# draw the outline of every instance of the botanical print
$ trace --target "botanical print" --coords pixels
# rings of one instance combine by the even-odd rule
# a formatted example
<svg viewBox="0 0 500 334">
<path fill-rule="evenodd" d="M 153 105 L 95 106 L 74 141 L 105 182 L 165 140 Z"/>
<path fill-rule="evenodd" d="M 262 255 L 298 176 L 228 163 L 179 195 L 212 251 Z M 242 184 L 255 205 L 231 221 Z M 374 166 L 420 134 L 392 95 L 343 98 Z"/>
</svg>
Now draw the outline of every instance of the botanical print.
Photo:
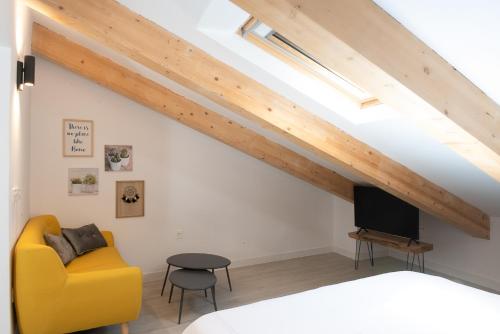
<svg viewBox="0 0 500 334">
<path fill-rule="evenodd" d="M 98 195 L 98 168 L 68 168 L 68 194 L 73 196 L 74 195 Z"/>
<path fill-rule="evenodd" d="M 133 161 L 132 157 L 133 151 L 133 147 L 130 145 L 105 145 L 105 171 L 133 171 Z"/>
<path fill-rule="evenodd" d="M 93 157 L 93 121 L 89 120 L 83 120 L 63 119 L 63 157 Z"/>
</svg>

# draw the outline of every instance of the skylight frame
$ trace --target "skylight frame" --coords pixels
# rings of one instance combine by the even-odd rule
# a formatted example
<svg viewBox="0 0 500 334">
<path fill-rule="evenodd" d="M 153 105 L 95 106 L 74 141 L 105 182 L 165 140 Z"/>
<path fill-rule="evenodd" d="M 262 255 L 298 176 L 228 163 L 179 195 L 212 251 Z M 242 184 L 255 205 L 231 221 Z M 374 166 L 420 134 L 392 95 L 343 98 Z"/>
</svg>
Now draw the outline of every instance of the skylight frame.
<svg viewBox="0 0 500 334">
<path fill-rule="evenodd" d="M 313 57 L 296 45 L 277 32 L 266 26 L 254 17 L 252 16 L 238 29 L 238 34 L 246 40 L 279 59 L 302 74 L 322 81 L 335 90 L 340 92 L 349 99 L 359 105 L 361 110 L 382 104 L 377 98 L 366 92 L 350 81 L 346 78 L 326 67 Z"/>
</svg>

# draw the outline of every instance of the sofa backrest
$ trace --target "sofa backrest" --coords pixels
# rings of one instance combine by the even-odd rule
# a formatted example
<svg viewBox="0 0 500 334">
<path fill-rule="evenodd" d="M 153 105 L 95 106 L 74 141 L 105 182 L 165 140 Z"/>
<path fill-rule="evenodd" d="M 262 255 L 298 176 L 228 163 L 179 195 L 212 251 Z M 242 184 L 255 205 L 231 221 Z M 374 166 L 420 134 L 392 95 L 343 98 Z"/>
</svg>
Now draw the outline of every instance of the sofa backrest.
<svg viewBox="0 0 500 334">
<path fill-rule="evenodd" d="M 22 247 L 26 245 L 33 244 L 46 245 L 43 237 L 44 233 L 47 233 L 59 235 L 61 234 L 61 229 L 58 221 L 56 217 L 52 215 L 43 215 L 41 216 L 33 217 L 29 220 L 20 236 L 17 246 Z"/>
</svg>

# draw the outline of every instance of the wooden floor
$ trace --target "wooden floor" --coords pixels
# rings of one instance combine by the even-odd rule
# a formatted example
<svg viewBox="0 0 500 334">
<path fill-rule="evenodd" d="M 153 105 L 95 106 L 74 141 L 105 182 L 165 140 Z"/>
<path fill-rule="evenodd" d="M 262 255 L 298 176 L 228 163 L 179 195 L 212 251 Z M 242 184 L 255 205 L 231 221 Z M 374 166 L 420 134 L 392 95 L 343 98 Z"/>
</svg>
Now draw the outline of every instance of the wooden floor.
<svg viewBox="0 0 500 334">
<path fill-rule="evenodd" d="M 225 271 L 216 271 L 218 282 L 216 288 L 216 298 L 219 310 L 247 304 L 262 300 L 286 295 L 332 284 L 383 273 L 405 269 L 405 262 L 389 257 L 375 259 L 375 266 L 371 267 L 368 261 L 361 261 L 359 269 L 354 271 L 354 261 L 334 253 L 325 254 L 238 268 L 230 269 L 230 273 L 233 286 L 233 292 L 229 291 L 226 278 Z M 176 333 L 180 334 L 190 323 L 202 315 L 213 312 L 213 306 L 209 300 L 205 298 L 203 292 L 186 292 L 185 297 L 182 322 L 179 326 L 177 322 L 180 292 L 174 289 L 172 304 L 168 304 L 168 285 L 164 297 L 160 297 L 162 280 L 145 283 L 144 290 L 142 311 L 139 319 L 130 323 L 130 334 L 149 333 L 154 334 L 167 333 L 171 334 Z M 111 326 L 88 331 L 80 332 L 85 334 L 120 333 L 120 326 Z"/>
</svg>

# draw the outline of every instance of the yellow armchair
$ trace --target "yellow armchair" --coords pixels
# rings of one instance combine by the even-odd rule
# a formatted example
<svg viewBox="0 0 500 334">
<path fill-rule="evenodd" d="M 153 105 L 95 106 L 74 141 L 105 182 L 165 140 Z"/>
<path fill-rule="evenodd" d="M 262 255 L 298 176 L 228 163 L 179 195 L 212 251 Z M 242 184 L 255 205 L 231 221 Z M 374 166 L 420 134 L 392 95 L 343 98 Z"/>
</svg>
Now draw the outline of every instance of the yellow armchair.
<svg viewBox="0 0 500 334">
<path fill-rule="evenodd" d="M 61 233 L 59 224 L 54 216 L 46 215 L 30 219 L 16 244 L 14 258 L 14 280 L 15 304 L 19 328 L 22 334 L 60 334 L 119 323 L 124 324 L 137 318 L 140 311 L 142 295 L 142 275 L 139 268 L 128 266 L 123 260 L 115 247 L 112 232 L 102 231 L 109 246 L 85 254 L 75 259 L 65 267 L 56 252 L 50 247 L 46 245 L 43 236 L 45 232 L 55 234 Z M 127 327 L 123 324 L 122 331 L 127 333 Z"/>
</svg>

